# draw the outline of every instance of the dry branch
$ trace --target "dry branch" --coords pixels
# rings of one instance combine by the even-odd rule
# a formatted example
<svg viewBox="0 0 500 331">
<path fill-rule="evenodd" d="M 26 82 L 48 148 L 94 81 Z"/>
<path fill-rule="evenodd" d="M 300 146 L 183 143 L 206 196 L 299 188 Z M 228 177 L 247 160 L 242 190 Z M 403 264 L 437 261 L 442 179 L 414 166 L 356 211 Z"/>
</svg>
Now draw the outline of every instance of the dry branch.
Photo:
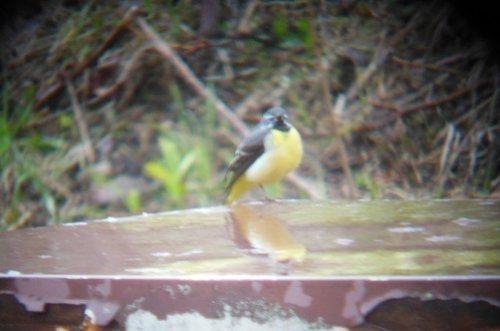
<svg viewBox="0 0 500 331">
<path fill-rule="evenodd" d="M 195 76 L 191 70 L 177 54 L 172 47 L 157 34 L 142 18 L 136 20 L 142 31 L 152 44 L 153 47 L 172 64 L 182 78 L 199 94 L 213 103 L 217 111 L 225 118 L 242 134 L 247 134 L 248 130 L 242 121 L 215 95 Z"/>
<path fill-rule="evenodd" d="M 437 106 L 441 104 L 449 102 L 461 96 L 478 88 L 480 84 L 477 84 L 473 86 L 467 86 L 457 90 L 451 94 L 435 99 L 431 100 L 427 100 L 422 102 L 411 105 L 404 106 L 400 106 L 392 104 L 382 103 L 374 100 L 370 100 L 369 103 L 373 106 L 381 109 L 385 109 L 391 111 L 395 113 L 399 116 L 403 116 L 416 111 Z"/>
<path fill-rule="evenodd" d="M 125 103 L 131 99 L 133 91 L 127 91 L 126 87 L 128 82 L 130 82 L 135 71 L 140 67 L 142 58 L 145 52 L 149 51 L 153 49 L 151 46 L 144 46 L 139 48 L 125 64 L 123 69 L 116 81 L 113 85 L 107 88 L 102 88 L 97 91 L 98 96 L 89 102 L 89 105 L 94 106 L 116 94 L 120 89 L 125 88 L 126 92 L 122 96 L 117 104 L 117 108 L 120 108 L 120 105 Z"/>
<path fill-rule="evenodd" d="M 379 46 L 366 70 L 361 74 L 355 82 L 349 89 L 346 96 L 347 101 L 352 101 L 357 95 L 361 89 L 365 86 L 376 71 L 382 63 L 384 63 L 389 55 L 390 51 L 381 44 Z"/>
<path fill-rule="evenodd" d="M 83 111 L 80 106 L 78 101 L 77 94 L 68 76 L 65 81 L 68 92 L 70 96 L 72 107 L 78 127 L 81 138 L 83 143 L 85 154 L 87 158 L 90 163 L 94 163 L 96 160 L 96 155 L 88 131 L 88 127 L 83 114 Z"/>
<path fill-rule="evenodd" d="M 455 139 L 455 129 L 454 125 L 449 125 L 448 127 L 446 139 L 443 145 L 439 165 L 438 177 L 439 181 L 439 185 L 440 189 L 444 189 L 448 176 L 449 170 L 452 165 L 452 159 L 453 159 L 452 155 L 453 146 Z"/>
<path fill-rule="evenodd" d="M 246 35 L 250 33 L 251 29 L 249 22 L 259 2 L 258 0 L 252 0 L 247 3 L 247 4 L 246 8 L 242 17 L 237 27 L 237 32 L 240 34 Z"/>
<path fill-rule="evenodd" d="M 347 181 L 349 191 L 348 192 L 349 198 L 354 198 L 356 195 L 356 188 L 350 167 L 350 163 L 343 138 L 340 133 L 341 121 L 341 117 L 346 105 L 346 96 L 342 94 L 338 95 L 335 105 L 332 102 L 330 92 L 330 86 L 328 76 L 325 74 L 328 72 L 329 64 L 326 59 L 319 60 L 319 70 L 321 73 L 321 79 L 322 95 L 324 106 L 331 117 L 332 129 L 334 138 L 332 142 L 332 150 L 336 150 L 338 154 L 343 173 Z M 355 86 L 359 86 L 356 83 Z"/>
<path fill-rule="evenodd" d="M 355 198 L 357 194 L 357 189 L 353 177 L 350 166 L 350 162 L 347 151 L 345 142 L 342 136 L 339 131 L 340 127 L 341 116 L 344 111 L 346 102 L 346 98 L 342 93 L 337 99 L 334 107 L 330 108 L 330 112 L 333 120 L 334 125 L 334 129 L 338 144 L 337 148 L 342 169 L 343 172 L 346 178 L 349 190 L 349 198 Z"/>
<path fill-rule="evenodd" d="M 407 60 L 396 56 L 392 56 L 391 61 L 396 64 L 401 66 L 408 67 L 423 68 L 432 71 L 441 72 L 445 72 L 460 76 L 463 76 L 463 73 L 457 69 L 445 67 L 443 65 L 429 64 L 413 61 Z"/>
</svg>

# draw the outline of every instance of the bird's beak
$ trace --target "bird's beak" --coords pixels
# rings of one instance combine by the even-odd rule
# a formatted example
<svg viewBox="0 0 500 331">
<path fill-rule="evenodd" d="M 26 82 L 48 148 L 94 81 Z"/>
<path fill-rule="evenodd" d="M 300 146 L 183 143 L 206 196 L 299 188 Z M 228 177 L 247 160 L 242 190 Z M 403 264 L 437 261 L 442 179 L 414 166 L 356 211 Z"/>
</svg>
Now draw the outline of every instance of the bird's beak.
<svg viewBox="0 0 500 331">
<path fill-rule="evenodd" d="M 283 123 L 287 123 L 287 120 L 285 116 L 283 115 L 281 115 L 277 117 L 277 121 Z"/>
</svg>

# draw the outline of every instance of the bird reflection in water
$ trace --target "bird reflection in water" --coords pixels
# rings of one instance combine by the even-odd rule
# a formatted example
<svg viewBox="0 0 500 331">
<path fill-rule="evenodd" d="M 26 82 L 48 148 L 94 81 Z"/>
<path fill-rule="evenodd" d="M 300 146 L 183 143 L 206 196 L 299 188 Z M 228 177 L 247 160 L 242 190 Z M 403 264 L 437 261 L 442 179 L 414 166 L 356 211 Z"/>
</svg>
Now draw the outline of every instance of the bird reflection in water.
<svg viewBox="0 0 500 331">
<path fill-rule="evenodd" d="M 226 217 L 229 235 L 238 248 L 242 249 L 246 253 L 252 255 L 267 256 L 273 262 L 283 263 L 288 264 L 296 261 L 301 262 L 306 254 L 306 248 L 301 244 L 295 240 L 284 221 L 275 215 L 264 211 L 265 206 L 259 205 L 253 205 L 235 204 L 230 207 L 230 210 Z"/>
</svg>

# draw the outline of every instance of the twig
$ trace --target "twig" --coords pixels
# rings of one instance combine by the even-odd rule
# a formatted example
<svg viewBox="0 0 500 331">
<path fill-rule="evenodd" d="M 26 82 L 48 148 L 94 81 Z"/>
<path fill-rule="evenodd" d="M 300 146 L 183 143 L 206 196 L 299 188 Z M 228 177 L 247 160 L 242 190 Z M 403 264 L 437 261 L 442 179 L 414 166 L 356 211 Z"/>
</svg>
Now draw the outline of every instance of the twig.
<svg viewBox="0 0 500 331">
<path fill-rule="evenodd" d="M 339 95 L 334 106 L 332 103 L 330 91 L 329 79 L 326 74 L 329 70 L 329 64 L 326 59 L 321 59 L 320 62 L 321 81 L 323 100 L 325 106 L 330 114 L 335 138 L 332 142 L 336 148 L 335 149 L 338 153 L 343 172 L 347 180 L 349 198 L 354 198 L 356 195 L 356 188 L 350 168 L 350 164 L 342 135 L 340 133 L 341 114 L 344 112 L 346 101 L 346 96 L 342 94 Z"/>
<path fill-rule="evenodd" d="M 357 134 L 364 132 L 370 131 L 374 131 L 387 126 L 398 119 L 400 117 L 394 114 L 389 114 L 389 115 L 379 120 L 371 121 L 372 122 L 363 121 L 352 126 L 351 128 L 351 132 Z"/>
<path fill-rule="evenodd" d="M 450 73 L 461 76 L 464 76 L 464 73 L 452 68 L 445 67 L 441 65 L 435 64 L 430 64 L 422 63 L 404 59 L 396 56 L 392 56 L 391 59 L 392 62 L 401 66 L 404 66 L 418 68 L 423 68 L 432 71 L 441 72 L 445 72 Z"/>
<path fill-rule="evenodd" d="M 248 134 L 248 129 L 244 124 L 216 95 L 203 85 L 203 83 L 194 75 L 190 69 L 167 42 L 162 39 L 142 18 L 137 18 L 137 22 L 142 31 L 152 44 L 152 46 L 174 66 L 178 73 L 187 83 L 193 87 L 196 92 L 213 103 L 217 111 L 225 118 L 242 134 Z"/>
<path fill-rule="evenodd" d="M 216 49 L 218 59 L 222 66 L 223 74 L 215 74 L 209 77 L 204 78 L 208 81 L 215 81 L 228 83 L 234 80 L 235 76 L 234 69 L 233 71 L 231 60 L 227 51 L 227 50 L 220 48 Z"/>
<path fill-rule="evenodd" d="M 88 127 L 83 115 L 83 111 L 79 104 L 76 92 L 69 78 L 66 75 L 65 80 L 67 89 L 70 96 L 73 111 L 74 111 L 80 135 L 83 143 L 85 154 L 87 158 L 90 163 L 94 163 L 96 160 L 95 152 L 88 132 Z"/>
<path fill-rule="evenodd" d="M 348 155 L 346 149 L 344 140 L 342 136 L 339 132 L 340 123 L 341 115 L 344 111 L 346 102 L 346 97 L 341 93 L 337 98 L 335 105 L 331 110 L 331 115 L 333 119 L 335 133 L 337 140 L 339 157 L 343 172 L 346 178 L 348 184 L 349 190 L 348 194 L 350 198 L 356 197 L 357 193 L 356 187 L 350 167 L 350 163 Z"/>
<path fill-rule="evenodd" d="M 455 132 L 455 128 L 453 124 L 450 124 L 448 127 L 446 139 L 444 143 L 439 164 L 439 183 L 440 189 L 444 189 L 447 180 L 450 167 L 453 165 L 455 157 L 451 154 L 454 149 L 454 145 L 457 141 Z"/>
<path fill-rule="evenodd" d="M 297 187 L 307 194 L 310 198 L 318 200 L 323 198 L 323 197 L 318 191 L 316 187 L 312 185 L 303 178 L 296 173 L 290 173 L 286 178 Z"/>
<path fill-rule="evenodd" d="M 116 107 L 119 108 L 128 103 L 132 98 L 137 89 L 138 84 L 140 83 L 133 79 L 132 79 L 135 72 L 142 66 L 143 55 L 147 52 L 155 49 L 149 45 L 142 47 L 134 53 L 132 57 L 125 65 L 124 69 L 120 75 L 117 81 L 117 90 L 123 86 L 123 92 L 120 97 L 120 99 L 116 103 Z"/>
<path fill-rule="evenodd" d="M 254 109 L 258 109 L 262 104 L 262 100 L 265 96 L 267 92 L 263 89 L 257 89 L 253 91 L 236 107 L 236 108 L 234 112 L 241 118 L 245 117 L 249 110 Z"/>
<path fill-rule="evenodd" d="M 367 68 L 359 77 L 355 82 L 349 89 L 346 95 L 346 100 L 351 101 L 367 83 L 379 67 L 381 64 L 385 62 L 391 51 L 381 42 L 370 63 Z"/>
<path fill-rule="evenodd" d="M 275 73 L 270 79 L 256 90 L 252 92 L 238 105 L 234 111 L 240 118 L 243 118 L 250 109 L 257 109 L 274 104 L 277 100 L 281 100 L 288 90 L 290 89 L 291 83 L 288 78 L 291 67 L 288 65 L 284 65 L 283 68 Z M 278 83 L 279 83 L 277 87 L 273 88 Z"/>
<path fill-rule="evenodd" d="M 242 17 L 236 29 L 239 34 L 243 34 L 245 35 L 250 33 L 249 21 L 259 3 L 259 0 L 251 0 L 246 7 L 246 8 Z"/>
<path fill-rule="evenodd" d="M 477 84 L 473 86 L 467 86 L 460 89 L 450 94 L 443 97 L 431 100 L 427 100 L 416 104 L 410 105 L 403 107 L 396 105 L 383 103 L 373 100 L 367 101 L 373 106 L 379 108 L 388 110 L 395 113 L 400 116 L 403 116 L 416 111 L 427 108 L 434 107 L 441 104 L 449 102 L 479 87 L 480 84 Z"/>
<path fill-rule="evenodd" d="M 28 210 L 28 211 L 23 212 L 19 219 L 17 220 L 15 224 L 13 224 L 7 228 L 7 231 L 11 231 L 19 229 L 23 227 L 30 222 L 33 216 L 33 212 Z"/>
<path fill-rule="evenodd" d="M 130 23 L 139 13 L 139 9 L 136 7 L 132 7 L 125 15 L 121 21 L 101 45 L 97 49 L 81 62 L 76 67 L 72 72 L 65 74 L 70 80 L 82 73 L 84 69 L 91 65 L 115 40 L 118 36 Z M 34 109 L 39 109 L 51 99 L 58 95 L 62 90 L 64 86 L 64 80 L 59 79 L 41 96 L 37 100 L 34 106 Z M 60 73 L 56 74 L 60 76 Z"/>
<path fill-rule="evenodd" d="M 418 20 L 418 16 L 414 15 L 412 19 L 408 23 L 408 24 L 395 35 L 387 41 L 386 40 L 387 31 L 383 31 L 381 39 L 373 57 L 370 63 L 367 68 L 356 81 L 353 86 L 350 87 L 347 93 L 347 101 L 352 101 L 359 92 L 366 84 L 379 66 L 386 61 L 389 56 L 391 52 L 390 45 L 397 45 L 401 39 L 403 39 L 409 31 L 411 31 Z"/>
<path fill-rule="evenodd" d="M 444 86 L 447 79 L 449 79 L 449 73 L 443 73 L 436 78 L 420 87 L 418 90 L 413 93 L 408 93 L 393 97 L 385 98 L 388 99 L 398 99 L 400 104 L 410 104 L 416 102 L 416 101 L 425 99 L 427 95 L 436 89 L 436 86 Z"/>
</svg>

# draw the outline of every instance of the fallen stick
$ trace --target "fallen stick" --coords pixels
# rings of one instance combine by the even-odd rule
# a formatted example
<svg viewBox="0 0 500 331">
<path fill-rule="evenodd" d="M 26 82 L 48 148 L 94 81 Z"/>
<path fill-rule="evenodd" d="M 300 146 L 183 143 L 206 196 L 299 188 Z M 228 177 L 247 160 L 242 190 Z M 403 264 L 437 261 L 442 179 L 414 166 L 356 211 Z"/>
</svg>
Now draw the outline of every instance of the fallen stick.
<svg viewBox="0 0 500 331">
<path fill-rule="evenodd" d="M 381 44 L 373 57 L 373 58 L 367 68 L 357 79 L 354 83 L 348 90 L 346 96 L 346 101 L 352 101 L 359 93 L 364 87 L 379 68 L 381 64 L 385 62 L 388 57 L 389 57 L 390 51 Z"/>
<path fill-rule="evenodd" d="M 325 108 L 331 116 L 332 128 L 334 139 L 333 139 L 329 149 L 333 147 L 338 155 L 344 176 L 346 180 L 348 188 L 348 195 L 351 199 L 357 197 L 357 190 L 350 167 L 350 163 L 344 138 L 340 132 L 342 115 L 344 113 L 347 100 L 345 94 L 339 94 L 334 105 L 331 98 L 329 80 L 326 74 L 329 71 L 330 65 L 326 59 L 319 59 L 319 72 L 321 72 L 321 82 L 323 102 Z"/>
<path fill-rule="evenodd" d="M 213 103 L 218 113 L 225 118 L 243 135 L 247 134 L 249 131 L 245 125 L 221 100 L 208 89 L 204 85 L 192 72 L 190 68 L 185 63 L 177 54 L 171 46 L 165 41 L 141 18 L 137 18 L 137 22 L 142 31 L 152 44 L 153 49 L 154 48 L 172 64 L 182 78 L 199 94 Z"/>
<path fill-rule="evenodd" d="M 341 118 L 345 108 L 346 102 L 346 98 L 344 94 L 339 94 L 333 107 L 330 102 L 329 108 L 332 120 L 334 126 L 333 130 L 336 137 L 337 150 L 343 172 L 348 185 L 349 193 L 349 198 L 353 199 L 358 195 L 356 186 L 351 170 L 350 166 L 350 162 L 345 142 L 343 137 L 340 133 L 340 124 Z"/>
<path fill-rule="evenodd" d="M 77 98 L 77 94 L 68 76 L 65 77 L 65 82 L 70 98 L 73 110 L 83 144 L 85 154 L 87 159 L 90 163 L 94 163 L 96 160 L 96 155 L 88 131 L 88 127 L 83 115 L 83 111 L 80 106 Z"/>
</svg>

